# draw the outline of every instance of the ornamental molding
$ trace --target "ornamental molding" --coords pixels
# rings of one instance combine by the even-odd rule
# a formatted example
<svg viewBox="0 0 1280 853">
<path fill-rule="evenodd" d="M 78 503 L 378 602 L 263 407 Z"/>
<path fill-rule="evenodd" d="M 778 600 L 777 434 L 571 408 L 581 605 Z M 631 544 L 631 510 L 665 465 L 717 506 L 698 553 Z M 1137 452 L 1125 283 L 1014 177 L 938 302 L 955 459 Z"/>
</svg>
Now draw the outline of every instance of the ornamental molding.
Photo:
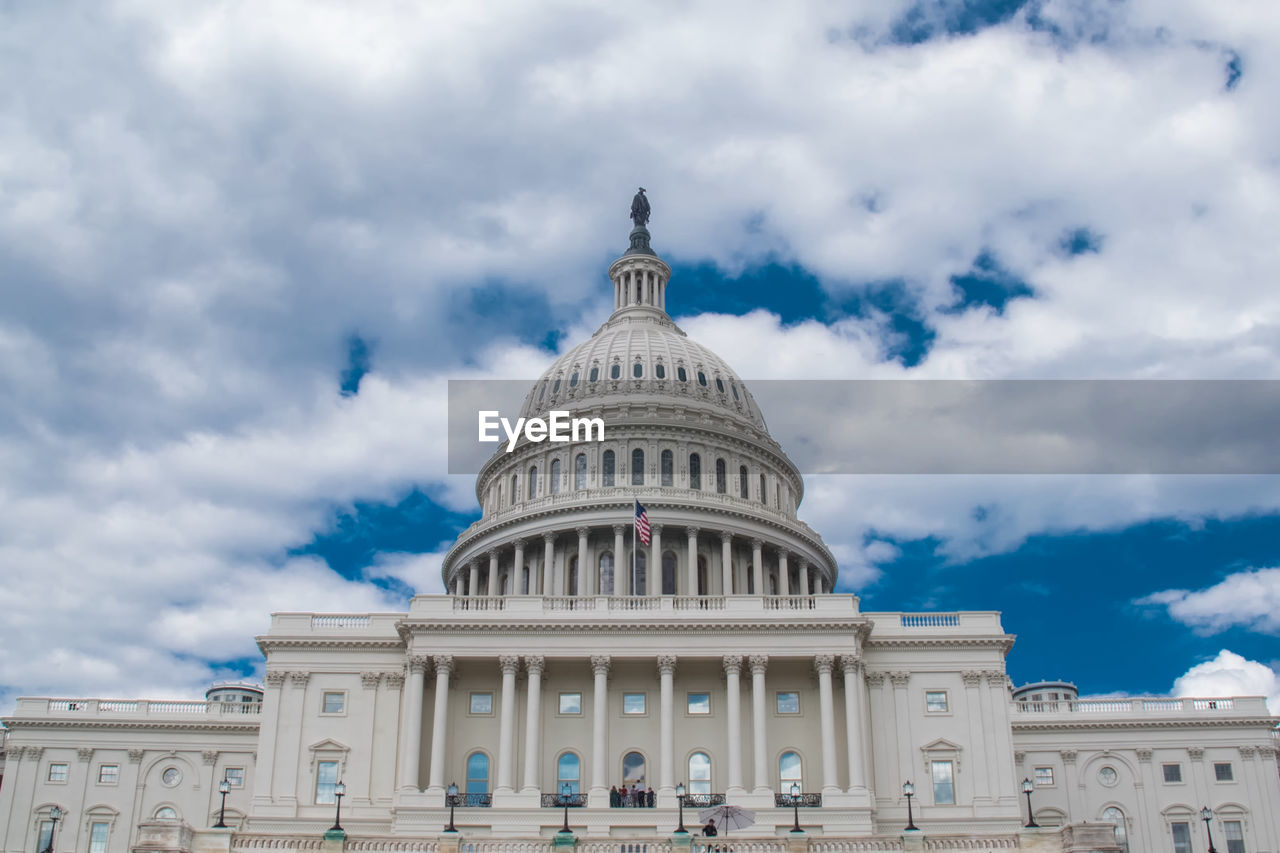
<svg viewBox="0 0 1280 853">
<path fill-rule="evenodd" d="M 430 655 L 409 655 L 407 659 L 407 666 L 409 674 L 424 674 L 430 669 L 432 661 Z"/>
<path fill-rule="evenodd" d="M 8 719 L 4 722 L 11 732 L 21 729 L 70 729 L 171 731 L 235 732 L 256 733 L 260 727 L 260 721 L 227 721 L 201 720 L 179 721 L 168 720 L 160 721 L 146 719 L 120 720 L 70 718 L 66 719 L 32 719 L 20 720 Z"/>
<path fill-rule="evenodd" d="M 879 688 L 883 687 L 886 674 L 882 671 L 867 671 L 864 676 L 866 683 L 871 687 Z"/>
<path fill-rule="evenodd" d="M 1022 765 L 1025 761 L 1027 752 L 1018 750 L 1014 752 L 1015 765 Z"/>
<path fill-rule="evenodd" d="M 541 655 L 530 655 L 525 657 L 525 665 L 528 676 L 536 675 L 541 676 L 545 671 L 545 657 Z"/>
<path fill-rule="evenodd" d="M 931 762 L 935 760 L 949 760 L 953 762 L 955 772 L 958 773 L 962 770 L 961 757 L 964 749 L 958 744 L 943 738 L 939 738 L 919 748 L 922 754 L 923 766 L 926 773 L 931 770 Z"/>
<path fill-rule="evenodd" d="M 277 650 L 305 650 L 328 651 L 332 650 L 353 651 L 387 650 L 402 651 L 406 648 L 402 640 L 383 637 L 361 638 L 357 637 L 343 638 L 309 637 L 259 637 L 257 641 L 258 648 L 265 655 Z M 267 686 L 279 686 L 271 684 L 271 673 L 267 672 Z"/>
<path fill-rule="evenodd" d="M 84 763 L 90 762 L 93 756 L 94 750 L 91 748 L 79 748 L 77 751 L 77 758 L 79 762 Z"/>
<path fill-rule="evenodd" d="M 132 764 L 140 764 L 144 756 L 145 752 L 144 750 L 136 749 L 132 749 L 128 751 L 128 761 Z"/>
<path fill-rule="evenodd" d="M 825 653 L 814 656 L 814 669 L 820 676 L 825 675 L 829 676 L 834 670 L 836 657 L 832 654 Z"/>
<path fill-rule="evenodd" d="M 677 663 L 677 657 L 672 654 L 661 654 L 657 656 L 657 667 L 660 675 L 673 675 L 675 671 Z"/>
<path fill-rule="evenodd" d="M 550 621 L 554 613 L 549 611 L 547 621 L 506 622 L 494 617 L 491 621 L 449 622 L 438 620 L 406 622 L 399 623 L 405 633 L 426 636 L 439 633 L 469 633 L 502 634 L 525 633 L 537 635 L 587 634 L 594 633 L 655 633 L 667 631 L 683 635 L 702 634 L 716 635 L 734 631 L 755 632 L 764 629 L 783 629 L 789 633 L 836 633 L 866 630 L 867 622 L 849 620 L 783 623 L 773 620 L 706 622 L 694 625 L 682 621 L 668 620 L 640 621 L 630 613 L 619 614 L 629 621 L 557 622 Z M 941 644 L 949 648 L 966 648 L 953 642 Z M 499 614 L 504 611 L 477 611 L 477 612 Z"/>
<path fill-rule="evenodd" d="M 976 687 L 980 686 L 982 678 L 982 673 L 978 671 L 966 671 L 962 672 L 962 681 L 966 687 Z"/>
<path fill-rule="evenodd" d="M 977 637 L 958 636 L 954 637 L 932 637 L 879 639 L 872 635 L 867 641 L 864 647 L 868 650 L 890 650 L 932 648 L 947 648 L 957 650 L 974 650 L 997 649 L 1006 654 L 1013 646 L 1016 635 Z M 789 631 L 794 626 L 788 626 Z"/>
<path fill-rule="evenodd" d="M 611 658 L 607 655 L 592 655 L 590 658 L 590 665 L 594 676 L 603 674 L 607 679 L 611 663 Z"/>
<path fill-rule="evenodd" d="M 891 671 L 887 673 L 895 689 L 907 687 L 909 683 L 911 674 L 909 671 Z"/>
<path fill-rule="evenodd" d="M 1059 752 L 1061 758 L 1065 765 L 1075 765 L 1078 755 L 1078 750 L 1074 749 L 1062 749 Z"/>
<path fill-rule="evenodd" d="M 216 750 L 204 750 L 202 753 L 202 760 L 204 765 L 215 765 L 220 753 Z"/>
<path fill-rule="evenodd" d="M 273 670 L 268 670 L 264 675 L 265 684 L 269 687 L 278 687 L 283 686 L 287 677 L 287 673 L 283 671 Z"/>
<path fill-rule="evenodd" d="M 403 688 L 406 678 L 405 672 L 401 669 L 396 671 L 389 671 L 382 674 L 389 688 L 399 689 Z"/>
<path fill-rule="evenodd" d="M 1135 750 L 1136 756 L 1140 763 L 1150 763 L 1153 756 L 1153 750 L 1148 748 L 1140 748 Z"/>
<path fill-rule="evenodd" d="M 1187 749 L 1188 755 L 1191 760 L 1198 761 L 1203 759 L 1204 755 L 1204 747 L 1188 747 Z"/>
<path fill-rule="evenodd" d="M 731 675 L 736 676 L 741 672 L 743 661 L 743 655 L 724 655 L 722 658 L 722 665 L 726 675 Z"/>
<path fill-rule="evenodd" d="M 846 679 L 858 676 L 864 667 L 860 653 L 855 652 L 851 654 L 844 654 L 840 656 L 840 667 Z"/>
<path fill-rule="evenodd" d="M 7 749 L 5 754 L 7 762 L 15 765 L 21 761 L 25 753 L 26 747 L 20 746 L 12 746 Z"/>
<path fill-rule="evenodd" d="M 1257 751 L 1257 748 L 1253 746 L 1242 746 L 1238 748 L 1242 758 L 1248 759 L 1252 759 L 1255 755 Z"/>
<path fill-rule="evenodd" d="M 376 689 L 384 674 L 380 672 L 370 672 L 366 671 L 360 673 L 362 687 L 366 689 Z"/>
<path fill-rule="evenodd" d="M 1259 727 L 1268 730 L 1275 726 L 1275 719 L 1263 717 L 1227 719 L 1202 719 L 1194 718 L 1185 720 L 1161 719 L 1144 719 L 1140 718 L 1107 720 L 1092 719 L 1080 720 L 1033 721 L 1015 717 L 1011 722 L 1012 729 L 1020 731 L 1057 731 L 1092 730 L 1169 729 L 1186 729 Z"/>
<path fill-rule="evenodd" d="M 444 654 L 439 654 L 434 656 L 433 661 L 438 679 L 442 674 L 447 677 L 452 673 L 454 666 L 454 659 L 452 655 Z"/>
<path fill-rule="evenodd" d="M 503 675 L 514 675 L 519 669 L 520 659 L 518 655 L 510 654 L 502 654 L 498 656 L 498 662 L 500 670 Z"/>
<path fill-rule="evenodd" d="M 767 655 L 757 654 L 748 656 L 748 662 L 753 675 L 757 673 L 764 673 L 767 669 L 769 659 Z"/>
</svg>

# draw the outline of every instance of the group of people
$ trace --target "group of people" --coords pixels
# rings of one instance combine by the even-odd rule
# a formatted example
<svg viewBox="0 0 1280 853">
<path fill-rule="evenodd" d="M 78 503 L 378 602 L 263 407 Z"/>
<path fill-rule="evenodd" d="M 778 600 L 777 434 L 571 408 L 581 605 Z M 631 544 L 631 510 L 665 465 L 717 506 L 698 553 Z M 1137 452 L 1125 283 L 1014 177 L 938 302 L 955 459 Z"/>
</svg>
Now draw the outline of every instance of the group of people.
<svg viewBox="0 0 1280 853">
<path fill-rule="evenodd" d="M 656 792 L 652 789 L 647 789 L 642 780 L 630 788 L 624 783 L 620 788 L 616 786 L 611 787 L 609 796 L 611 807 L 638 807 L 653 808 L 656 804 Z"/>
</svg>

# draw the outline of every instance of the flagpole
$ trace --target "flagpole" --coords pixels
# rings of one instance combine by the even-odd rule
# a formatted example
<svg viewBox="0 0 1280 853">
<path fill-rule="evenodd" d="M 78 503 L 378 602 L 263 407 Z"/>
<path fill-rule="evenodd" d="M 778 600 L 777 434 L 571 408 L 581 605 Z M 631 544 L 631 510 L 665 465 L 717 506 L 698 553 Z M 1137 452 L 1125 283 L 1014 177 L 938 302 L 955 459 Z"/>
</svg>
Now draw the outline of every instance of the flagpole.
<svg viewBox="0 0 1280 853">
<path fill-rule="evenodd" d="M 632 518 L 633 522 L 632 529 L 632 556 L 631 579 L 631 593 L 633 596 L 637 595 L 636 582 L 636 505 L 637 501 L 633 497 L 633 507 Z"/>
</svg>

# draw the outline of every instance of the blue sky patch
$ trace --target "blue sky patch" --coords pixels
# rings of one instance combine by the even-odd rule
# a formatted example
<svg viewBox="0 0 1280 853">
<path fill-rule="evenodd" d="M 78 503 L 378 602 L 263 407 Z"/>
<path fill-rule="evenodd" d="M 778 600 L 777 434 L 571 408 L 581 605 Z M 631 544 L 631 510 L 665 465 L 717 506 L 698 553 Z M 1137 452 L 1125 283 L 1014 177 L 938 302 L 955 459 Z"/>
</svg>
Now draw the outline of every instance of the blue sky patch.
<svg viewBox="0 0 1280 853">
<path fill-rule="evenodd" d="M 358 394 L 360 380 L 371 370 L 371 354 L 369 344 L 358 335 L 352 334 L 347 342 L 347 363 L 340 376 L 340 390 L 343 396 L 353 396 Z"/>
<path fill-rule="evenodd" d="M 957 293 L 957 301 L 946 313 L 960 313 L 976 307 L 986 306 L 994 309 L 997 314 L 1002 314 L 1008 303 L 1014 299 L 1034 297 L 1035 293 L 1027 283 L 1003 267 L 990 251 L 984 250 L 974 260 L 970 270 L 962 274 L 952 276 L 950 280 Z"/>
<path fill-rule="evenodd" d="M 892 23 L 890 32 L 892 43 L 907 45 L 919 44 L 940 36 L 973 34 L 983 29 L 1005 23 L 1028 4 L 1029 0 L 918 0 Z"/>
<path fill-rule="evenodd" d="M 1103 236 L 1086 227 L 1079 227 L 1067 231 L 1059 241 L 1059 251 L 1066 256 L 1076 256 L 1089 253 L 1100 253 L 1103 243 Z"/>
</svg>

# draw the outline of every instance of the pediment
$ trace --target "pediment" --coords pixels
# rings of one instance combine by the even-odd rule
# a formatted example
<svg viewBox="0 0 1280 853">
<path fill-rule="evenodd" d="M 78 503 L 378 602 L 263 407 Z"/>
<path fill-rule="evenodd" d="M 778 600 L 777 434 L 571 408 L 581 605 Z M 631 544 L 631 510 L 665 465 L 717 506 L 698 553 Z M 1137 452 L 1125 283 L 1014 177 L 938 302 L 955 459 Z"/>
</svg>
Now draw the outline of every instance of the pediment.
<svg viewBox="0 0 1280 853">
<path fill-rule="evenodd" d="M 312 752 L 339 752 L 346 753 L 350 751 L 348 746 L 330 738 L 325 738 L 309 746 L 308 750 Z"/>
</svg>

